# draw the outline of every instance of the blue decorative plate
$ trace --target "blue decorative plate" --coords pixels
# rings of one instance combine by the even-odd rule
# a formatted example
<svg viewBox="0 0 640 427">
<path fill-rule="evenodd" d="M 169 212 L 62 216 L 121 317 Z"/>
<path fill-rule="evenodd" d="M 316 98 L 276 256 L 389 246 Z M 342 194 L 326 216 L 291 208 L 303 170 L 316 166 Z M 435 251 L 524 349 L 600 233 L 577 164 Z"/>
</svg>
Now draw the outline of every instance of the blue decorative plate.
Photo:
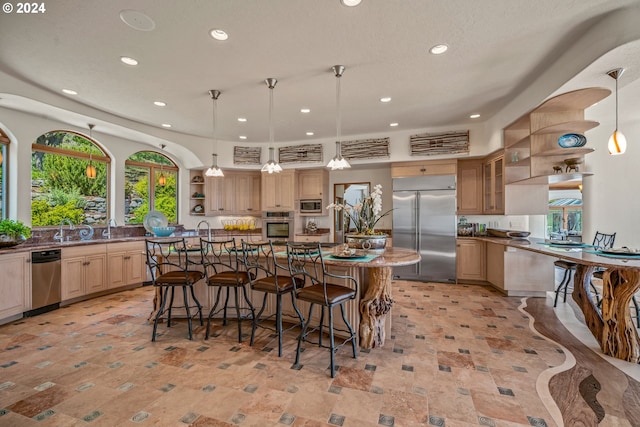
<svg viewBox="0 0 640 427">
<path fill-rule="evenodd" d="M 571 133 L 567 133 L 569 134 L 565 134 L 558 138 L 558 143 L 560 147 L 565 148 L 574 148 L 581 147 L 585 145 L 587 141 L 585 136 L 581 134 Z"/>
</svg>

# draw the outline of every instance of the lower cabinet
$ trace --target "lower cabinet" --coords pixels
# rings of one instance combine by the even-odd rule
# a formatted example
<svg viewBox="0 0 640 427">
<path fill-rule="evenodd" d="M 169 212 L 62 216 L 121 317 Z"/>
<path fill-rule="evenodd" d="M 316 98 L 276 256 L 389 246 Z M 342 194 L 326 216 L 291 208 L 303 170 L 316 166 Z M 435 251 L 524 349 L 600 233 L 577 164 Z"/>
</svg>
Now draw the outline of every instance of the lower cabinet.
<svg viewBox="0 0 640 427">
<path fill-rule="evenodd" d="M 0 255 L 0 270 L 2 277 L 2 286 L 0 286 L 0 325 L 2 320 L 21 314 L 26 310 L 30 308 L 30 294 L 31 290 L 30 281 L 30 272 L 31 268 L 29 251 L 24 253 L 4 254 Z"/>
<path fill-rule="evenodd" d="M 320 234 L 308 235 L 310 234 L 300 235 L 302 234 L 295 235 L 295 242 L 316 242 L 325 243 L 329 242 L 329 234 L 327 233 L 325 234 Z"/>
<path fill-rule="evenodd" d="M 62 283 L 61 290 L 61 296 L 63 301 L 75 298 L 80 297 L 107 289 L 106 273 L 107 257 L 107 252 L 105 243 L 98 245 L 88 245 L 65 248 L 62 249 L 62 255 L 61 278 Z"/>
<path fill-rule="evenodd" d="M 507 296 L 535 296 L 544 297 L 548 291 L 554 290 L 554 259 L 546 255 L 501 244 L 486 242 L 487 281 L 504 292 Z"/>
<path fill-rule="evenodd" d="M 107 288 L 110 289 L 130 285 L 142 283 L 146 280 L 146 260 L 145 245 L 144 241 L 137 242 L 115 243 L 107 245 L 107 257 L 108 273 Z"/>
<path fill-rule="evenodd" d="M 463 281 L 467 280 L 474 281 L 486 281 L 485 242 L 471 239 L 457 239 L 456 244 L 456 276 L 459 281 Z"/>
</svg>

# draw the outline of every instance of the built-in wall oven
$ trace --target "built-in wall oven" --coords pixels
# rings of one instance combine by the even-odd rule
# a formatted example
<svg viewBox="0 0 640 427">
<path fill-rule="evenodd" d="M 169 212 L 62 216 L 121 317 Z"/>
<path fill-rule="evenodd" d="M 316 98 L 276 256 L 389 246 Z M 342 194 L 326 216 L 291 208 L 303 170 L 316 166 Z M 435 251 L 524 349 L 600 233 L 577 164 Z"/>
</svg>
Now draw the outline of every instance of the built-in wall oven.
<svg viewBox="0 0 640 427">
<path fill-rule="evenodd" d="M 294 212 L 286 211 L 269 211 L 263 212 L 262 219 L 262 237 L 264 240 L 285 241 L 294 241 Z"/>
</svg>

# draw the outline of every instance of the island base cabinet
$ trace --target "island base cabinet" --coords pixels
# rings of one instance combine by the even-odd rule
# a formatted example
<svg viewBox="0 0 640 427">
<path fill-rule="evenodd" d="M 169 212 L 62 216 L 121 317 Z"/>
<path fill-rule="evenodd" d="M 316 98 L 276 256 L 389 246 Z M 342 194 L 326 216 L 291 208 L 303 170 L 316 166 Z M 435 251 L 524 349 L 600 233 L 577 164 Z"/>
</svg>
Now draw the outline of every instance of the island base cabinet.
<svg viewBox="0 0 640 427">
<path fill-rule="evenodd" d="M 467 239 L 457 239 L 456 246 L 456 274 L 457 280 L 462 282 L 467 281 L 486 281 L 486 269 L 485 242 L 477 240 Z"/>
<path fill-rule="evenodd" d="M 2 254 L 0 257 L 0 271 L 2 275 L 2 286 L 0 286 L 0 324 L 2 324 L 20 317 L 24 311 L 30 308 L 30 295 L 31 291 L 30 282 L 30 253 L 18 253 L 16 254 Z"/>
<path fill-rule="evenodd" d="M 145 245 L 144 242 L 133 242 L 129 243 L 116 243 L 108 245 L 107 249 L 108 251 L 108 282 L 107 287 L 110 289 L 131 285 L 140 284 L 146 280 L 146 274 L 147 270 L 146 263 Z"/>
<path fill-rule="evenodd" d="M 487 261 L 487 281 L 509 296 L 535 296 L 544 297 L 548 291 L 554 291 L 554 267 L 553 260 L 549 256 L 508 246 L 488 242 L 486 255 Z"/>
</svg>

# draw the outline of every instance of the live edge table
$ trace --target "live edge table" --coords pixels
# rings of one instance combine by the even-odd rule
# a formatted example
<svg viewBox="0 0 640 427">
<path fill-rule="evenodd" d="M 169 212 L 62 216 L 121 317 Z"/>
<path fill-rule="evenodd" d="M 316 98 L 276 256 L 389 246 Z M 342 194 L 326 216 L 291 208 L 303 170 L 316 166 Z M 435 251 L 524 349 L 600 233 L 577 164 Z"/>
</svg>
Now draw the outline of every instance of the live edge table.
<svg viewBox="0 0 640 427">
<path fill-rule="evenodd" d="M 640 288 L 640 256 L 630 256 L 626 258 L 616 255 L 603 254 L 589 247 L 581 248 L 558 248 L 546 243 L 541 239 L 530 239 L 530 242 L 507 241 L 505 245 L 540 253 L 576 263 L 576 268 L 572 297 L 584 314 L 586 324 L 599 343 L 601 349 L 604 354 L 637 364 L 640 363 L 640 340 L 630 315 L 630 302 L 633 296 Z M 606 268 L 603 277 L 603 286 L 601 311 L 591 296 L 590 287 L 591 277 L 596 268 Z"/>
</svg>

